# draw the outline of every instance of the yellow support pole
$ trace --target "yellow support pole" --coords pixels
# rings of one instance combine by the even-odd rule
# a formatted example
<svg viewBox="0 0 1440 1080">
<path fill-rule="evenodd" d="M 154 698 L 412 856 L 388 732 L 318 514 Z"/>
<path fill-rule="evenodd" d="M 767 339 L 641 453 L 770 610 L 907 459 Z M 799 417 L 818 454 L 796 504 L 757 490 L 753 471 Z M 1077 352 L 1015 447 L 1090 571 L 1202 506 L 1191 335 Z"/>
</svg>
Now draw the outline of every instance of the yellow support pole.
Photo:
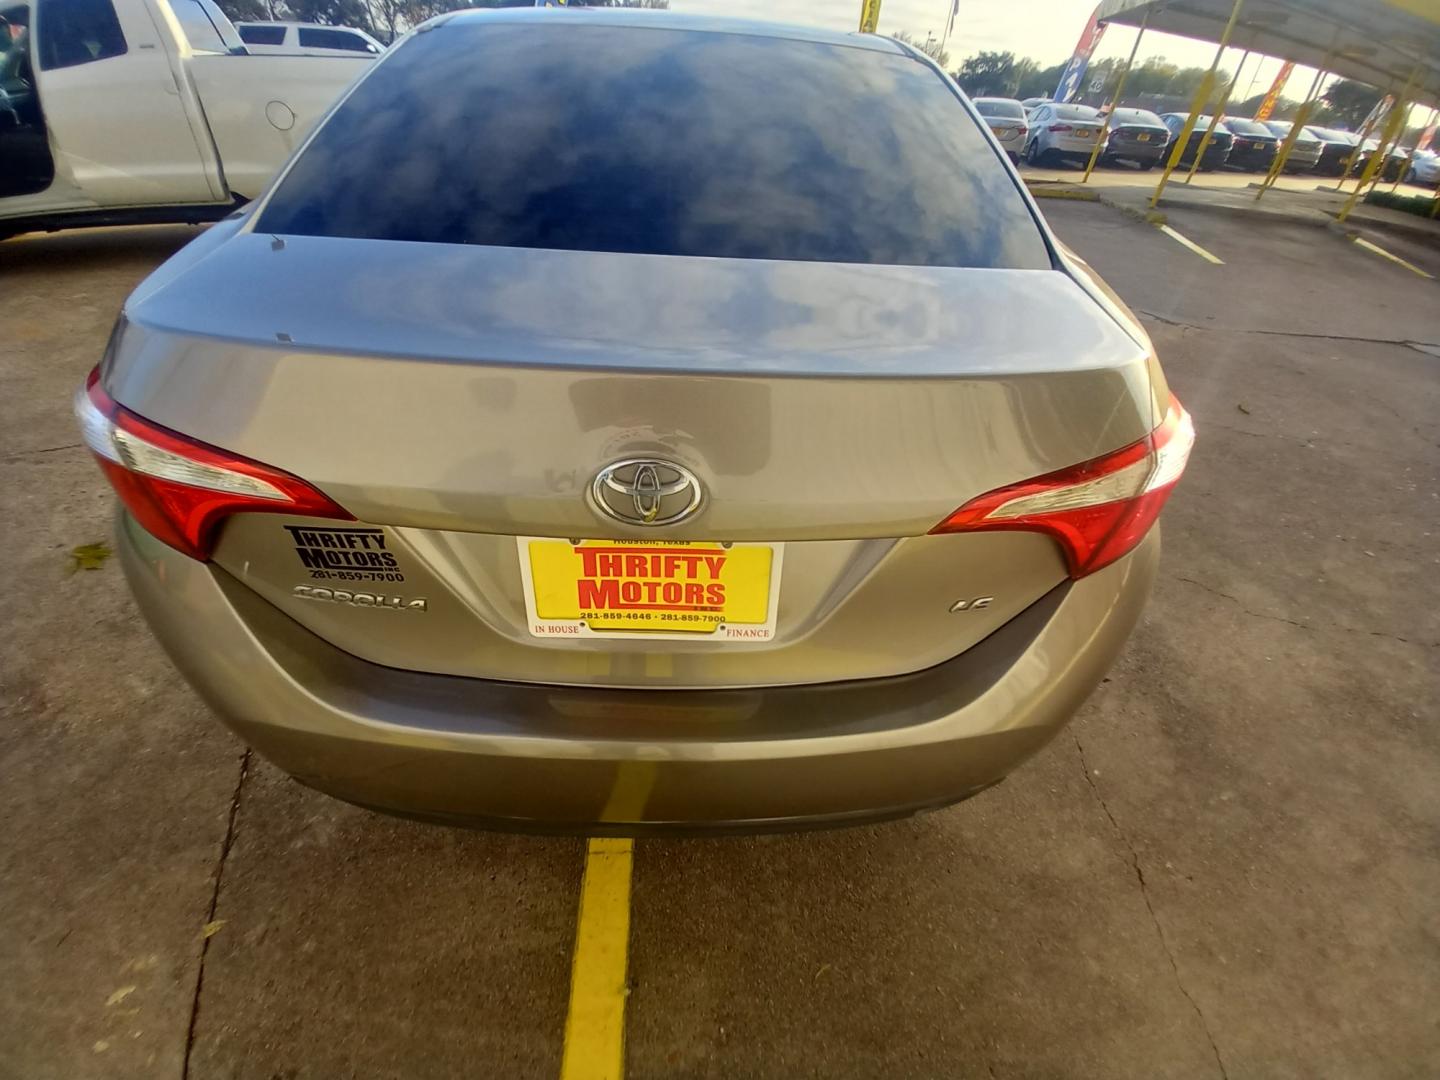
<svg viewBox="0 0 1440 1080">
<path fill-rule="evenodd" d="M 859 27 L 859 33 L 876 33 L 882 0 L 862 0 Z"/>
<path fill-rule="evenodd" d="M 1387 138 L 1378 140 L 1375 157 L 1379 162 L 1379 167 L 1374 170 L 1366 195 L 1375 190 L 1382 178 L 1389 158 L 1403 137 L 1406 121 L 1411 105 L 1408 100 L 1402 98 L 1397 100 L 1394 121 L 1386 127 Z"/>
<path fill-rule="evenodd" d="M 1164 171 L 1148 204 L 1152 209 L 1156 206 L 1163 190 L 1173 172 L 1178 165 L 1190 137 L 1194 130 L 1198 116 L 1213 88 L 1215 73 L 1232 34 L 1242 7 L 1244 0 L 1235 0 L 1232 10 L 1218 45 L 1216 54 L 1195 95 L 1190 113 L 1177 139 Z"/>
<path fill-rule="evenodd" d="M 1318 69 L 1310 87 L 1292 122 L 1290 130 L 1271 164 L 1256 196 L 1257 201 L 1277 181 L 1290 154 L 1313 109 L 1319 88 L 1334 53 L 1332 53 L 1326 56 L 1324 62 L 1325 66 Z"/>
<path fill-rule="evenodd" d="M 1247 47 L 1238 64 L 1235 73 L 1223 93 L 1220 101 L 1212 116 L 1211 121 L 1196 152 L 1194 160 L 1184 182 L 1190 183 L 1197 171 L 1204 153 L 1211 141 L 1216 128 L 1220 122 L 1237 82 L 1244 63 L 1248 58 L 1251 50 Z"/>
<path fill-rule="evenodd" d="M 1146 9 L 1130 54 L 1121 72 L 1116 89 L 1105 117 L 1095 146 L 1090 157 L 1082 180 L 1082 184 L 1089 180 L 1107 136 L 1115 109 L 1121 100 L 1124 87 L 1147 25 L 1149 11 Z"/>
<path fill-rule="evenodd" d="M 1367 117 L 1358 138 L 1355 146 L 1342 167 L 1342 174 L 1337 184 L 1337 190 L 1343 190 L 1343 185 L 1349 177 L 1354 164 L 1362 150 L 1364 142 L 1369 136 L 1374 126 L 1375 121 L 1372 109 L 1372 115 Z M 1395 88 L 1392 81 L 1386 92 L 1386 96 L 1393 96 Z"/>
<path fill-rule="evenodd" d="M 1412 158 L 1418 146 L 1420 138 L 1431 123 L 1435 123 L 1437 116 L 1440 116 L 1440 108 L 1432 108 L 1432 112 L 1426 122 L 1417 133 L 1415 145 L 1411 149 L 1410 154 Z M 1390 191 L 1395 192 L 1403 181 L 1408 168 L 1402 166 Z"/>
<path fill-rule="evenodd" d="M 1381 169 L 1390 142 L 1394 137 L 1396 129 L 1402 125 L 1405 108 L 1403 96 L 1397 100 L 1395 108 L 1388 120 L 1377 143 L 1377 151 L 1372 157 L 1362 174 L 1356 189 L 1349 197 L 1337 218 L 1338 222 L 1343 223 L 1348 217 L 1367 185 L 1372 183 L 1375 176 Z"/>
<path fill-rule="evenodd" d="M 1397 122 L 1387 126 L 1386 131 L 1390 133 L 1390 138 L 1377 140 L 1376 155 L 1381 163 L 1371 179 L 1366 195 L 1377 187 L 1383 176 L 1389 157 L 1402 139 L 1411 106 L 1409 95 L 1419 72 L 1418 64 L 1414 69 L 1395 105 L 1394 117 Z M 1357 192 L 1363 185 L 1357 185 Z"/>
</svg>

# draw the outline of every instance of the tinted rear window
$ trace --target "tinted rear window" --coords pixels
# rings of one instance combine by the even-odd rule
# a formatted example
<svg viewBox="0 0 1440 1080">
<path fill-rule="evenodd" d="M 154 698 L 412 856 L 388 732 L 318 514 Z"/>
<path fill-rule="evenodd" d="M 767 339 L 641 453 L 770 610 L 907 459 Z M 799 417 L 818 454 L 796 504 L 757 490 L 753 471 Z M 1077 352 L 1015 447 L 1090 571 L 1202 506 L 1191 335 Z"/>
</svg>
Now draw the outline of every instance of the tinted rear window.
<svg viewBox="0 0 1440 1080">
<path fill-rule="evenodd" d="M 1223 122 L 1224 126 L 1234 134 L 1268 137 L 1274 135 L 1265 125 L 1249 119 L 1226 117 Z"/>
<path fill-rule="evenodd" d="M 357 35 L 345 30 L 322 28 L 298 28 L 298 42 L 301 47 L 334 49 L 361 52 L 366 52 L 368 43 Z"/>
<path fill-rule="evenodd" d="M 1114 110 L 1112 123 L 1139 125 L 1163 126 L 1162 122 L 1158 116 L 1152 112 L 1140 109 L 1118 108 Z"/>
<path fill-rule="evenodd" d="M 1025 113 L 1023 106 L 1017 101 L 979 99 L 974 102 L 978 112 L 982 115 L 989 117 L 1019 119 L 1024 119 Z"/>
<path fill-rule="evenodd" d="M 238 28 L 242 41 L 248 44 L 265 45 L 283 45 L 285 37 L 285 26 L 242 26 Z"/>
<path fill-rule="evenodd" d="M 462 17 L 462 21 L 414 36 L 390 52 L 322 128 L 276 191 L 255 227 L 273 233 L 613 252 L 864 263 L 1048 268 L 1051 262 L 1037 226 L 996 153 L 946 81 L 922 63 L 901 54 L 751 35 Z"/>
<path fill-rule="evenodd" d="M 1054 105 L 1054 112 L 1056 117 L 1063 120 L 1082 120 L 1101 119 L 1098 110 L 1087 106 L 1072 105 Z"/>
</svg>

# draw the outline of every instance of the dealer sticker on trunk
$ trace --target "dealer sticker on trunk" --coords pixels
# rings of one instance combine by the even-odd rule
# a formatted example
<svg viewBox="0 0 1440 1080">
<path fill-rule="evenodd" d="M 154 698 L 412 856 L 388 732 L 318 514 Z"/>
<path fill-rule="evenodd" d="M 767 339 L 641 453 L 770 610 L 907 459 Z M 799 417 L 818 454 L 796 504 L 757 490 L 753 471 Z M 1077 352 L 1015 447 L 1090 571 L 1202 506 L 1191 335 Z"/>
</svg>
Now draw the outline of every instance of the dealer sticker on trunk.
<svg viewBox="0 0 1440 1080">
<path fill-rule="evenodd" d="M 518 550 L 530 633 L 537 637 L 713 638 L 726 641 L 761 642 L 773 639 L 783 551 L 782 544 L 589 540 L 519 537 Z"/>
</svg>

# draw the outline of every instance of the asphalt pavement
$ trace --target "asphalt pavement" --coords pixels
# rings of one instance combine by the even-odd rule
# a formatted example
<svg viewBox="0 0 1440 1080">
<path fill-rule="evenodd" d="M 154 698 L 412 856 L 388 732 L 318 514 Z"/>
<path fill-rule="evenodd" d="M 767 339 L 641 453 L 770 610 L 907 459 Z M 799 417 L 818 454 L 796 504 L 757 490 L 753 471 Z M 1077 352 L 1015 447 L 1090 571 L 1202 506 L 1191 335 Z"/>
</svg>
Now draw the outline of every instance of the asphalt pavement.
<svg viewBox="0 0 1440 1080">
<path fill-rule="evenodd" d="M 1167 223 L 1219 264 L 1147 224 L 1102 204 L 1046 201 L 1053 226 L 1147 320 L 1174 388 L 1197 419 L 1198 448 L 1164 519 L 1165 554 L 1155 597 L 1122 659 L 1070 729 L 1001 786 L 951 810 L 880 826 L 762 838 L 639 841 L 635 848 L 626 1060 L 629 1077 L 1430 1077 L 1440 1073 L 1440 724 L 1440 284 L 1321 228 L 1172 210 Z M 555 1077 L 559 1072 L 583 842 L 467 832 L 392 820 L 334 802 L 286 780 L 213 721 L 149 639 L 112 560 L 79 549 L 107 541 L 112 497 L 75 435 L 68 398 L 97 358 L 123 295 L 195 230 L 164 227 L 32 237 L 0 244 L 0 476 L 5 605 L 0 630 L 0 1079 Z M 1439 275 L 1440 254 L 1418 243 L 1398 254 Z"/>
</svg>

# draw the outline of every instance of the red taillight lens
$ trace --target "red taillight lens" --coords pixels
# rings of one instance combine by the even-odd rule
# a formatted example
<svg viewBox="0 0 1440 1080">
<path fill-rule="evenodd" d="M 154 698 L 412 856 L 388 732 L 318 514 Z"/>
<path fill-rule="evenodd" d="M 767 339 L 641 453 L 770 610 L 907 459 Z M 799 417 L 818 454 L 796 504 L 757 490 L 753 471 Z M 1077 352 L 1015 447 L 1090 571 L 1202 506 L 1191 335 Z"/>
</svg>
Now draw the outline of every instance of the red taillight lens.
<svg viewBox="0 0 1440 1080">
<path fill-rule="evenodd" d="M 75 410 L 82 434 L 126 508 L 153 536 L 194 559 L 209 560 L 218 522 L 234 513 L 267 512 L 352 520 L 352 516 L 317 489 L 290 474 L 191 439 L 154 424 L 117 405 L 100 386 L 98 368 L 75 398 Z"/>
<path fill-rule="evenodd" d="M 1049 132 L 1069 132 L 1073 130 L 1072 126 L 1068 124 L 1053 124 L 1048 127 Z"/>
<path fill-rule="evenodd" d="M 1145 438 L 1099 458 L 989 492 L 971 500 L 930 531 L 935 534 L 983 530 L 1020 530 L 1044 532 L 1056 538 L 1065 553 L 1070 576 L 1077 579 L 1103 568 L 1134 549 L 1151 527 L 1185 468 L 1194 439 L 1193 422 L 1173 395 L 1164 422 Z"/>
</svg>

